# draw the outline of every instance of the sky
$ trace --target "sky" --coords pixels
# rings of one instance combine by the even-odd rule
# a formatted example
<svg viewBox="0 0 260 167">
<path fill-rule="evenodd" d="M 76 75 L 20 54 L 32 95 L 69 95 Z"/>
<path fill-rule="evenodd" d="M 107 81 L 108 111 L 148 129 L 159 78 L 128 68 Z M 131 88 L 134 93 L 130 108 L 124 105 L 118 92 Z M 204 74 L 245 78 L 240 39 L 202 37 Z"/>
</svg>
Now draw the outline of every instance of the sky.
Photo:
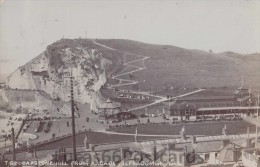
<svg viewBox="0 0 260 167">
<path fill-rule="evenodd" d="M 11 0 L 0 0 L 1 4 L 0 9 L 0 74 L 9 74 L 14 71 L 17 67 L 21 66 L 44 51 L 48 45 L 62 38 L 77 38 L 81 37 L 98 38 L 129 39 L 148 43 L 172 45 L 190 49 L 211 50 L 216 53 L 218 52 L 231 51 L 244 54 L 251 53 L 260 52 L 260 0 L 212 0 L 208 1 L 204 0 L 191 1 L 165 0 L 106 0 Z"/>
</svg>

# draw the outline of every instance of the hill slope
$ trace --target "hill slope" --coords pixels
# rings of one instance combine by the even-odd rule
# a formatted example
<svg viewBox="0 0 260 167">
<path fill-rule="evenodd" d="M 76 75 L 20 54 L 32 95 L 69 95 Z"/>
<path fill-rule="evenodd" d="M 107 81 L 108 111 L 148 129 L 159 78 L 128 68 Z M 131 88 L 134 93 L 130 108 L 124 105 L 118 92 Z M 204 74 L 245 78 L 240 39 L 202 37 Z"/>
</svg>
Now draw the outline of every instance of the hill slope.
<svg viewBox="0 0 260 167">
<path fill-rule="evenodd" d="M 260 88 L 260 61 L 252 61 L 252 59 L 239 59 L 235 57 L 224 54 L 214 54 L 197 50 L 191 50 L 173 46 L 147 44 L 139 42 L 127 40 L 96 40 L 98 42 L 119 50 L 150 57 L 151 58 L 145 61 L 146 69 L 138 72 L 134 74 L 135 79 L 141 81 L 138 88 L 149 90 L 156 90 L 160 89 L 164 86 L 169 87 L 171 86 L 176 87 L 199 88 L 206 87 L 206 88 L 215 87 L 228 87 L 235 88 L 241 85 L 241 76 L 244 76 L 244 84 L 249 87 L 254 88 Z M 259 58 L 259 55 L 254 55 L 254 59 Z"/>
</svg>

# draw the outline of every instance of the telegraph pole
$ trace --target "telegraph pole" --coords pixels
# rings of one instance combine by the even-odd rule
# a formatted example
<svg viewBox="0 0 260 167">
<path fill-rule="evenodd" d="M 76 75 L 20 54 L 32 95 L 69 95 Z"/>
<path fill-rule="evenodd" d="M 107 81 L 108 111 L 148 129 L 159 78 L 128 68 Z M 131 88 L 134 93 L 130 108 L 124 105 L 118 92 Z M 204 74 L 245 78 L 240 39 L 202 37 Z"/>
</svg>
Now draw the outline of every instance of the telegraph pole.
<svg viewBox="0 0 260 167">
<path fill-rule="evenodd" d="M 76 146 L 75 131 L 75 119 L 74 112 L 75 114 L 74 102 L 74 98 L 73 85 L 73 81 L 74 77 L 72 76 L 72 72 L 70 78 L 71 97 L 71 110 L 72 118 L 71 116 L 72 122 L 72 131 L 73 147 L 73 160 L 76 161 L 77 159 L 76 150 Z"/>
<path fill-rule="evenodd" d="M 75 77 L 74 78 L 72 71 L 72 67 L 70 70 L 70 74 L 63 77 L 64 78 L 70 78 L 70 86 L 69 84 L 70 89 L 70 93 L 71 109 L 71 113 L 72 127 L 71 125 L 72 129 L 72 134 L 73 146 L 72 144 L 73 150 L 73 160 L 76 161 L 77 161 L 76 145 L 75 130 L 75 110 L 74 93 L 74 88 L 75 84 L 74 83 Z M 82 76 L 75 76 L 77 77 L 84 77 Z M 64 86 L 66 86 L 65 84 Z"/>
<path fill-rule="evenodd" d="M 255 148 L 257 148 L 258 132 L 258 128 L 259 116 L 259 108 L 258 110 L 259 104 L 259 92 L 258 94 L 257 107 L 257 114 L 256 127 L 256 135 L 255 144 Z"/>
<path fill-rule="evenodd" d="M 16 161 L 16 156 L 15 143 L 15 136 L 14 129 L 13 126 L 11 130 L 12 134 L 12 141 L 13 155 L 13 161 Z"/>
<path fill-rule="evenodd" d="M 64 78 L 70 78 L 70 86 L 69 84 L 70 90 L 70 95 L 71 109 L 71 113 L 72 127 L 71 125 L 72 129 L 72 138 L 73 146 L 72 144 L 73 152 L 73 158 L 72 156 L 73 161 L 77 161 L 76 149 L 76 145 L 75 130 L 75 118 L 74 113 L 75 115 L 75 110 L 74 105 L 75 107 L 74 100 L 74 78 L 72 74 L 72 70 L 71 68 L 69 76 L 64 76 Z"/>
</svg>

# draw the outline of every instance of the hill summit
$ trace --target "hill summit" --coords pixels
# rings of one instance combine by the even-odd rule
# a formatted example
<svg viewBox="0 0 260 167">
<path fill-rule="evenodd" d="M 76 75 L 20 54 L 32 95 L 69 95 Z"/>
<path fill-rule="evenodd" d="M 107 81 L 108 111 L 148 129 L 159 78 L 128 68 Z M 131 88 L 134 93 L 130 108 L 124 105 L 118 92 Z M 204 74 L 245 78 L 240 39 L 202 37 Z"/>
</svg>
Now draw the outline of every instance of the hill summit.
<svg viewBox="0 0 260 167">
<path fill-rule="evenodd" d="M 70 101 L 70 88 L 71 84 L 70 77 L 73 77 L 74 81 L 74 96 L 77 101 L 84 103 L 93 103 L 93 100 L 98 101 L 100 87 L 106 83 L 105 71 L 107 66 L 112 63 L 107 59 L 101 56 L 103 54 L 89 44 L 91 41 L 76 40 L 62 39 L 48 46 L 46 50 L 38 56 L 16 70 L 7 78 L 6 82 L 7 88 L 11 89 L 41 91 L 45 93 L 54 100 Z"/>
</svg>

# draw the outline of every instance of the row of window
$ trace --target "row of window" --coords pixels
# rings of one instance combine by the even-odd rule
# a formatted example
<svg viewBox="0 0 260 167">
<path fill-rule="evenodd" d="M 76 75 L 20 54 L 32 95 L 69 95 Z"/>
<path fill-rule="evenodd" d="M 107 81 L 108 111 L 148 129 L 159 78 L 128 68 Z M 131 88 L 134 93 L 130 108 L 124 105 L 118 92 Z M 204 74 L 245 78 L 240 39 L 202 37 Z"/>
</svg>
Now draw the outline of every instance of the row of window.
<svg viewBox="0 0 260 167">
<path fill-rule="evenodd" d="M 179 111 L 176 110 L 171 112 L 171 116 L 184 115 L 188 115 L 192 116 L 199 115 L 208 115 L 225 114 L 234 114 L 238 113 L 236 114 L 248 113 L 252 113 L 257 112 L 254 109 L 250 110 L 242 110 L 236 109 L 238 110 L 217 110 L 203 111 L 187 110 L 182 110 L 180 114 Z"/>
</svg>

